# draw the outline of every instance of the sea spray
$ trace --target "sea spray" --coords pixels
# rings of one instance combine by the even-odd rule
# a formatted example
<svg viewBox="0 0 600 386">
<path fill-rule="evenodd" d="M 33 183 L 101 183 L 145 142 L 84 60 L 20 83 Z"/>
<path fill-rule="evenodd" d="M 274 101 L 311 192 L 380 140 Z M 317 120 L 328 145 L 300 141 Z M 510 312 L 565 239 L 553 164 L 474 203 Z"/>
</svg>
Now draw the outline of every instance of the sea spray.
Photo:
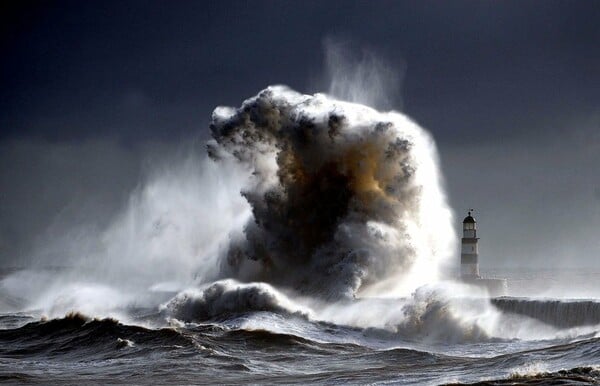
<svg viewBox="0 0 600 386">
<path fill-rule="evenodd" d="M 451 214 L 443 193 L 434 143 L 426 131 L 399 112 L 380 112 L 363 105 L 340 101 L 324 94 L 304 95 L 280 86 L 267 88 L 237 108 L 217 107 L 210 125 L 214 139 L 208 143 L 209 159 L 195 154 L 157 169 L 132 193 L 128 204 L 106 229 L 83 244 L 95 246 L 70 257 L 79 265 L 49 273 L 21 272 L 4 279 L 1 284 L 10 294 L 31 300 L 22 308 L 33 308 L 50 317 L 59 317 L 70 311 L 80 311 L 90 316 L 112 316 L 126 321 L 128 307 L 155 307 L 163 302 L 164 317 L 192 322 L 264 312 L 282 317 L 299 316 L 304 320 L 341 324 L 354 328 L 386 330 L 402 338 L 451 342 L 482 341 L 498 338 L 552 337 L 557 331 L 518 316 L 502 315 L 475 288 L 441 283 L 445 268 L 452 265 L 455 245 Z M 271 329 L 269 316 L 258 322 L 251 317 L 255 326 Z"/>
<path fill-rule="evenodd" d="M 192 147 L 154 164 L 129 197 L 122 210 L 100 231 L 83 233 L 76 239 L 69 237 L 72 233 L 65 232 L 64 237 L 54 239 L 47 247 L 62 252 L 61 260 L 64 267 L 48 269 L 34 267 L 16 272 L 0 280 L 0 291 L 11 298 L 18 299 L 17 310 L 36 310 L 50 317 L 61 316 L 70 311 L 82 311 L 91 316 L 115 315 L 114 310 L 122 310 L 132 304 L 138 307 L 153 307 L 166 300 L 164 295 L 200 283 L 209 282 L 219 278 L 219 249 L 227 247 L 230 234 L 241 228 L 250 215 L 249 207 L 239 193 L 247 175 L 240 167 L 224 160 L 217 165 Z"/>
<path fill-rule="evenodd" d="M 402 98 L 400 94 L 407 64 L 403 62 L 393 64 L 385 60 L 385 57 L 363 47 L 357 46 L 354 42 L 332 37 L 328 37 L 323 40 L 324 63 L 325 65 L 324 82 L 315 88 L 319 90 L 327 89 L 328 94 L 336 99 L 364 105 L 380 110 L 399 110 L 402 105 Z"/>
<path fill-rule="evenodd" d="M 103 231 L 92 235 L 69 260 L 78 264 L 64 269 L 46 272 L 22 271 L 3 279 L 0 285 L 11 296 L 25 299 L 22 309 L 34 309 L 49 317 L 59 317 L 78 310 L 92 317 L 111 316 L 131 324 L 140 321 L 129 309 L 161 307 L 160 320 L 200 323 L 213 320 L 230 325 L 244 319 L 240 327 L 290 333 L 325 341 L 350 342 L 382 337 L 425 343 L 493 342 L 498 340 L 570 337 L 593 331 L 594 326 L 559 331 L 536 320 L 501 312 L 490 304 L 485 293 L 471 287 L 442 281 L 456 251 L 451 212 L 444 197 L 435 146 L 427 132 L 398 112 L 380 112 L 360 104 L 344 102 L 323 94 L 305 95 L 279 86 L 267 88 L 237 108 L 217 107 L 211 125 L 213 140 L 208 143 L 209 158 L 196 154 L 155 170 L 132 194 L 125 208 Z M 322 327 L 333 324 L 343 329 L 347 337 L 320 336 Z"/>
<path fill-rule="evenodd" d="M 214 111 L 211 130 L 214 140 L 208 143 L 208 153 L 217 161 L 231 155 L 252 172 L 252 179 L 242 192 L 252 209 L 252 217 L 246 224 L 242 235 L 232 242 L 223 261 L 223 274 L 245 281 L 262 281 L 321 298 L 350 298 L 376 288 L 379 295 L 406 295 L 419 286 L 437 281 L 452 255 L 455 244 L 451 213 L 441 187 L 435 145 L 427 132 L 405 116 L 396 112 L 381 113 L 366 106 L 336 100 L 323 94 L 303 95 L 282 86 L 268 88 L 244 102 L 239 109 L 220 107 Z"/>
</svg>

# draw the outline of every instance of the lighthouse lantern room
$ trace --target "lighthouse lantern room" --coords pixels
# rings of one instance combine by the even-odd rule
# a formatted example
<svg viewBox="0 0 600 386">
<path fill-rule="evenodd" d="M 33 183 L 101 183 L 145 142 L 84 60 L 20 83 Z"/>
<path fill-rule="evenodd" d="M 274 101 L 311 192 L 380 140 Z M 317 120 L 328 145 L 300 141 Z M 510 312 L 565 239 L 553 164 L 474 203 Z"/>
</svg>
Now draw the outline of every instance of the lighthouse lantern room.
<svg viewBox="0 0 600 386">
<path fill-rule="evenodd" d="M 472 215 L 473 208 L 468 211 L 468 216 L 463 219 L 463 236 L 461 240 L 461 276 L 464 278 L 479 278 L 478 251 L 478 242 L 479 238 L 477 237 L 476 222 Z"/>
</svg>

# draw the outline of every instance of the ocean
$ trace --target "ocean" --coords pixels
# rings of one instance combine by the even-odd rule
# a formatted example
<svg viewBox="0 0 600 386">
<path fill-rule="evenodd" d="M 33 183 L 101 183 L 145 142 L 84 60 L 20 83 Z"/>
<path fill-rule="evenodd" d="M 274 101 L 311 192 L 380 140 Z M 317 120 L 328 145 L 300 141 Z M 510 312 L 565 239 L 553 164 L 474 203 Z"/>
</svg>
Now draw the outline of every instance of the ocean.
<svg viewBox="0 0 600 386">
<path fill-rule="evenodd" d="M 490 296 L 486 289 L 454 280 L 459 263 L 459 222 L 446 201 L 435 143 L 429 133 L 402 113 L 377 111 L 367 106 L 337 100 L 323 94 L 303 95 L 282 86 L 273 86 L 244 101 L 239 108 L 219 107 L 213 113 L 205 155 L 174 159 L 148 174 L 108 225 L 75 224 L 39 246 L 24 268 L 5 273 L 0 282 L 0 380 L 7 383 L 48 384 L 411 384 L 600 384 L 600 272 L 584 267 L 570 271 L 537 267 L 482 272 L 485 278 L 507 278 L 508 290 L 504 297 Z M 480 251 L 482 268 L 507 261 Z M 470 221 L 469 239 L 475 239 L 475 223 Z M 470 269 L 476 269 L 477 257 L 471 254 Z M 60 268 L 38 268 L 48 261 Z"/>
<path fill-rule="evenodd" d="M 385 308 L 384 317 L 397 308 L 396 323 L 373 323 L 379 327 L 356 327 L 357 322 L 335 323 L 295 310 L 241 296 L 235 303 L 211 309 L 201 302 L 185 305 L 190 308 L 180 315 L 185 321 L 177 320 L 164 304 L 145 308 L 132 306 L 112 311 L 122 314 L 122 318 L 84 315 L 75 311 L 61 317 L 47 318 L 38 310 L 6 311 L 17 306 L 18 299 L 2 298 L 4 309 L 0 315 L 0 378 L 3 383 L 50 384 L 415 384 L 429 385 L 450 384 L 600 384 L 600 301 L 596 298 L 529 298 L 508 296 L 496 299 L 462 298 L 459 306 L 450 299 L 429 299 L 425 310 L 416 311 L 414 299 L 359 299 L 338 305 L 338 312 L 355 307 L 374 312 Z M 509 330 L 489 326 L 484 314 L 463 319 L 453 312 L 478 313 L 483 309 L 498 324 L 506 323 Z M 600 273 L 570 272 L 573 277 L 600 280 Z M 518 290 L 519 278 L 513 282 L 513 292 Z M 162 293 L 157 298 L 167 299 L 170 294 Z M 555 271 L 557 278 L 565 275 Z M 366 319 L 377 318 L 368 314 Z M 336 319 L 323 315 L 323 319 Z"/>
</svg>

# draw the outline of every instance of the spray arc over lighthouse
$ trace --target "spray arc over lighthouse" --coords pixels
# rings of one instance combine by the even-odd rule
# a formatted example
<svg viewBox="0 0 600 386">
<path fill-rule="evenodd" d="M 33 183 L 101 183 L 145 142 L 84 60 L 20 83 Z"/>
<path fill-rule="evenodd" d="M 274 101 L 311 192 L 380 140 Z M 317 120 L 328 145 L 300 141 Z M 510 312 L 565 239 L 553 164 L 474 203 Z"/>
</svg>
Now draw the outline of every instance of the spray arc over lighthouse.
<svg viewBox="0 0 600 386">
<path fill-rule="evenodd" d="M 234 158 L 253 175 L 242 193 L 252 208 L 252 218 L 246 223 L 242 234 L 234 235 L 222 261 L 223 275 L 247 281 L 263 281 L 307 294 L 328 298 L 353 297 L 364 291 L 375 291 L 379 294 L 407 294 L 418 286 L 439 279 L 448 265 L 455 243 L 451 214 L 442 189 L 435 146 L 429 134 L 405 116 L 396 112 L 383 113 L 362 105 L 339 101 L 322 94 L 302 95 L 281 85 L 266 89 L 244 102 L 239 109 L 220 107 L 214 111 L 211 126 L 213 140 L 208 143 L 208 154 L 217 162 L 224 158 Z"/>
</svg>

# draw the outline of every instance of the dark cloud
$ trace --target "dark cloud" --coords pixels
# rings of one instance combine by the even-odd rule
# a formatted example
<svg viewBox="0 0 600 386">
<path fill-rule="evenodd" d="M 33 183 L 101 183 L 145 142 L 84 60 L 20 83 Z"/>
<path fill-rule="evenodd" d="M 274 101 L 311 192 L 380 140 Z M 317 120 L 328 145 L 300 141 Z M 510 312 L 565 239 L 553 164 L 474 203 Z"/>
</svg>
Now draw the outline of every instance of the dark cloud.
<svg viewBox="0 0 600 386">
<path fill-rule="evenodd" d="M 596 191 L 600 185 L 596 175 L 597 157 L 582 158 L 580 147 L 598 140 L 598 107 L 600 103 L 600 49 L 600 3 L 589 1 L 451 1 L 387 1 L 223 2 L 106 1 L 102 2 L 59 1 L 49 2 L 3 2 L 0 11 L 0 49 L 0 141 L 1 153 L 0 240 L 4 256 L 14 255 L 48 227 L 65 207 L 79 207 L 82 199 L 115 208 L 122 195 L 135 184 L 143 158 L 139 143 L 153 142 L 168 147 L 194 136 L 207 137 L 210 114 L 216 105 L 236 105 L 270 84 L 286 84 L 297 90 L 313 93 L 330 89 L 323 81 L 323 41 L 328 38 L 354 42 L 352 47 L 372 49 L 391 68 L 404 74 L 388 105 L 402 109 L 434 134 L 442 155 L 453 204 L 457 210 L 476 205 L 482 213 L 494 213 L 494 222 L 506 218 L 493 232 L 505 231 L 507 239 L 521 237 L 510 223 L 513 216 L 537 224 L 528 228 L 533 249 L 555 230 L 547 225 L 567 221 L 592 227 L 598 223 Z M 588 254 L 600 252 L 586 236 L 572 227 L 560 227 L 560 235 L 586 238 Z M 550 143 L 560 143 L 575 130 L 581 138 L 558 152 Z M 550 194 L 561 181 L 578 195 Z M 478 187 L 474 188 L 468 175 L 476 176 Z"/>
<path fill-rule="evenodd" d="M 600 65 L 598 16 L 600 7 L 592 2 L 500 2 L 378 2 L 367 5 L 360 2 L 297 3 L 269 2 L 168 4 L 163 2 L 71 2 L 33 3 L 7 13 L 3 44 L 6 48 L 2 68 L 1 118 L 3 137 L 33 133 L 55 138 L 87 136 L 107 132 L 135 140 L 144 135 L 166 138 L 202 129 L 214 104 L 232 104 L 269 84 L 284 83 L 296 89 L 306 89 L 307 79 L 321 71 L 321 42 L 327 35 L 350 39 L 374 48 L 400 69 L 406 62 L 407 74 L 403 90 L 407 111 L 444 140 L 492 139 L 521 130 L 517 124 L 524 118 L 540 122 L 547 114 L 556 119 L 594 110 L 600 101 L 598 71 Z M 132 89 L 144 94 L 150 104 L 146 109 L 122 105 Z"/>
</svg>

